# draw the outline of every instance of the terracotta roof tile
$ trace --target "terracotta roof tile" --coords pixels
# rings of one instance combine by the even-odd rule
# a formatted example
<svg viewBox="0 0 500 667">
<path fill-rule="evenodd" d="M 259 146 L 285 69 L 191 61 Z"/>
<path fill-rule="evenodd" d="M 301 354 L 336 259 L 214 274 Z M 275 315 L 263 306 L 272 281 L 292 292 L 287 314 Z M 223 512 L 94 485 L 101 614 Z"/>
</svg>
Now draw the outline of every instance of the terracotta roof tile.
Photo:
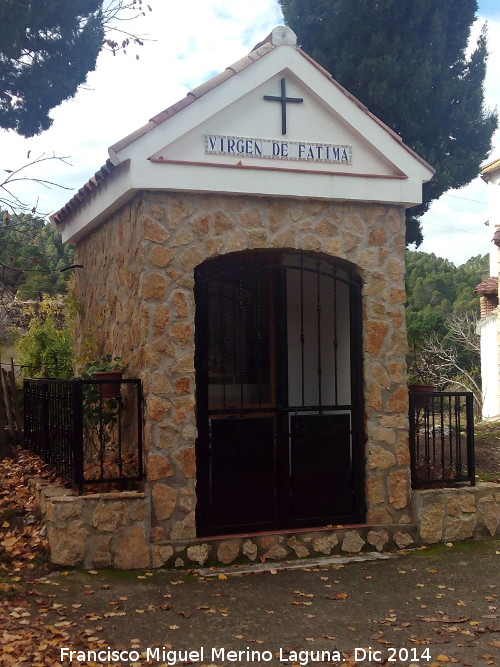
<svg viewBox="0 0 500 667">
<path fill-rule="evenodd" d="M 481 173 L 484 173 L 494 171 L 497 169 L 500 169 L 500 159 L 496 159 L 489 163 L 488 163 L 481 168 Z"/>
<path fill-rule="evenodd" d="M 496 159 L 482 167 L 480 173 L 482 179 L 487 182 L 491 179 L 491 174 L 496 172 L 500 170 L 500 159 Z"/>
<path fill-rule="evenodd" d="M 254 50 L 242 58 L 226 68 L 226 71 L 230 70 L 234 73 L 238 73 L 271 51 L 275 48 L 271 43 L 267 43 Z"/>
<path fill-rule="evenodd" d="M 482 282 L 474 288 L 474 292 L 479 294 L 494 295 L 498 294 L 498 277 L 489 277 Z"/>
<path fill-rule="evenodd" d="M 185 98 L 184 98 L 151 118 L 150 121 L 152 123 L 156 126 L 160 124 L 194 102 L 197 98 L 191 93 L 188 93 Z"/>
<path fill-rule="evenodd" d="M 137 139 L 145 134 L 155 127 L 156 127 L 156 123 L 151 120 L 149 122 L 136 130 L 132 133 L 128 135 L 111 146 L 110 149 L 116 152 L 120 151 L 125 147 L 132 143 Z"/>
<path fill-rule="evenodd" d="M 346 89 L 337 81 L 333 77 L 331 73 L 324 68 L 308 54 L 299 48 L 297 50 L 314 66 L 321 72 L 340 90 L 364 112 L 393 137 L 397 141 L 415 158 L 435 173 L 435 169 L 430 165 L 420 156 L 403 142 L 403 138 L 399 135 L 371 112 L 368 109 L 362 102 Z"/>
<path fill-rule="evenodd" d="M 144 125 L 111 146 L 109 150 L 116 153 L 123 149 L 194 102 L 198 99 L 253 63 L 275 48 L 272 44 L 265 41 L 248 55 L 228 67 L 222 72 L 191 91 L 182 99 L 151 118 L 148 123 Z M 109 158 L 106 163 L 61 209 L 50 216 L 51 220 L 56 224 L 60 224 L 68 214 L 73 211 L 87 194 L 95 190 L 106 176 L 115 167 Z"/>
<path fill-rule="evenodd" d="M 315 60 L 308 54 L 299 47 L 296 49 L 312 64 L 329 79 L 333 80 L 333 77 L 331 73 L 323 67 Z M 344 90 L 340 84 L 337 85 L 343 90 Z"/>
<path fill-rule="evenodd" d="M 57 225 L 61 223 L 72 211 L 79 207 L 81 201 L 85 199 L 94 191 L 100 187 L 103 182 L 115 168 L 115 167 L 109 158 L 104 165 L 96 172 L 94 176 L 90 178 L 88 182 L 83 185 L 78 191 L 61 209 L 50 216 L 51 221 Z"/>
<path fill-rule="evenodd" d="M 201 84 L 188 93 L 188 95 L 192 95 L 196 99 L 198 99 L 218 86 L 228 79 L 234 76 L 234 72 L 229 68 L 227 69 L 202 84 Z"/>
<path fill-rule="evenodd" d="M 263 46 L 229 66 L 222 72 L 187 93 L 186 97 L 154 116 L 150 119 L 149 123 L 117 142 L 110 147 L 112 151 L 118 152 L 163 122 L 167 120 L 202 96 L 214 89 L 225 81 L 244 69 L 276 47 L 271 44 L 264 44 Z"/>
</svg>

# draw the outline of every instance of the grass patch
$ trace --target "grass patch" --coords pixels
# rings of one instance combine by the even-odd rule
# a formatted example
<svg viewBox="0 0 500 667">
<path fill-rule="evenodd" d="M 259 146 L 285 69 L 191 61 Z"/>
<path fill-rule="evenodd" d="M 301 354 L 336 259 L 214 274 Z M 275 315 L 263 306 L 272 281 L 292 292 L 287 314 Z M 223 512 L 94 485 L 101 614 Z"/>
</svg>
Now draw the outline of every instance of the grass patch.
<svg viewBox="0 0 500 667">
<path fill-rule="evenodd" d="M 418 558 L 439 557 L 449 555 L 458 552 L 470 553 L 471 552 L 484 553 L 491 550 L 500 548 L 500 541 L 498 538 L 493 538 L 489 539 L 470 539 L 458 542 L 454 542 L 452 547 L 449 547 L 444 544 L 438 544 L 422 549 L 409 550 L 407 554 Z"/>
<path fill-rule="evenodd" d="M 499 480 L 500 476 L 499 474 L 491 473 L 492 472 L 477 471 L 475 477 L 476 477 L 476 481 L 481 482 L 496 482 Z"/>
</svg>

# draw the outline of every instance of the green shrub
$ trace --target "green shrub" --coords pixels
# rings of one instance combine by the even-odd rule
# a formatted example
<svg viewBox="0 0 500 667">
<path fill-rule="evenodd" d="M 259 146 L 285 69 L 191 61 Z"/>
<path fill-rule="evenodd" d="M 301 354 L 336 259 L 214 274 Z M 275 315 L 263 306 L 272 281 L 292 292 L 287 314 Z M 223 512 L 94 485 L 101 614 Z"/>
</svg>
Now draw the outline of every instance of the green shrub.
<svg viewBox="0 0 500 667">
<path fill-rule="evenodd" d="M 71 335 L 65 324 L 60 300 L 45 295 L 37 311 L 33 311 L 31 319 L 26 333 L 17 340 L 16 344 L 19 354 L 19 361 L 23 369 L 23 374 L 28 377 L 50 377 L 67 379 L 73 376 L 72 362 L 74 358 L 71 340 Z"/>
</svg>

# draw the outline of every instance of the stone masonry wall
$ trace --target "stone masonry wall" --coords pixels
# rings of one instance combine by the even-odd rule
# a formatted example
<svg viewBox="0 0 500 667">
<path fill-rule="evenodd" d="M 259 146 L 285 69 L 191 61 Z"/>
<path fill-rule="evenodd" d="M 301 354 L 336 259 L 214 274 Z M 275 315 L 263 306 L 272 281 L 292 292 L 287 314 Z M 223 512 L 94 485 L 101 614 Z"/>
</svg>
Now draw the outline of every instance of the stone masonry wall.
<svg viewBox="0 0 500 667">
<path fill-rule="evenodd" d="M 137 492 L 96 493 L 84 496 L 78 496 L 62 486 L 49 485 L 44 481 L 33 479 L 30 485 L 35 494 L 43 522 L 46 527 L 50 551 L 50 562 L 56 565 L 67 566 L 83 566 L 87 568 L 97 568 L 114 567 L 120 569 L 131 569 L 146 568 L 150 567 L 150 521 L 151 511 L 149 494 Z"/>
<path fill-rule="evenodd" d="M 78 496 L 62 486 L 50 484 L 37 478 L 30 481 L 47 532 L 51 564 L 67 567 L 78 566 L 97 569 L 111 567 L 120 569 L 181 568 L 209 565 L 249 564 L 255 562 L 288 560 L 341 555 L 406 548 L 415 543 L 415 526 L 363 526 L 341 529 L 297 530 L 275 535 L 241 536 L 184 540 L 169 544 L 149 543 L 150 513 L 150 494 L 137 492 L 105 493 Z"/>
<path fill-rule="evenodd" d="M 62 486 L 50 485 L 44 480 L 33 479 L 30 483 L 46 528 L 50 549 L 50 560 L 54 565 L 94 568 L 114 567 L 119 569 L 184 568 L 212 565 L 247 564 L 258 562 L 303 559 L 378 551 L 391 551 L 438 543 L 493 536 L 500 534 L 500 493 L 498 484 L 486 483 L 474 487 L 421 490 L 415 492 L 413 498 L 414 509 L 418 524 L 362 526 L 315 530 L 301 529 L 274 534 L 228 536 L 220 538 L 195 538 L 169 543 L 150 543 L 150 493 L 129 492 L 93 494 L 79 497 Z"/>
<path fill-rule="evenodd" d="M 344 259 L 357 266 L 364 283 L 363 293 L 364 365 L 366 413 L 366 499 L 368 524 L 411 524 L 407 397 L 405 355 L 407 347 L 404 314 L 404 211 L 402 207 L 351 203 L 159 192 L 143 192 L 77 244 L 77 261 L 86 267 L 78 273 L 76 291 L 83 311 L 79 341 L 82 351 L 90 331 L 100 352 L 121 356 L 128 362 L 129 375 L 142 378 L 145 397 L 145 437 L 147 484 L 152 496 L 152 541 L 180 541 L 195 538 L 195 444 L 196 434 L 194 352 L 194 268 L 209 257 L 255 248 L 302 249 Z"/>
<path fill-rule="evenodd" d="M 482 483 L 474 487 L 419 490 L 414 491 L 413 499 L 414 511 L 419 533 L 418 538 L 421 543 L 426 544 L 457 541 L 469 538 L 476 538 L 494 536 L 500 534 L 500 485 L 495 483 Z"/>
</svg>

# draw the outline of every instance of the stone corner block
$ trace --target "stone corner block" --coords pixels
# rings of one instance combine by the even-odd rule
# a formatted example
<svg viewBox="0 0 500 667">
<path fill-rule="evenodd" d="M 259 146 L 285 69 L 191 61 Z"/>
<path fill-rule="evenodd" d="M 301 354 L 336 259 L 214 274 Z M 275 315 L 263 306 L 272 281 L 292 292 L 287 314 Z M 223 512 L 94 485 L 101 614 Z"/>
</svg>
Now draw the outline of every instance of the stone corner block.
<svg viewBox="0 0 500 667">
<path fill-rule="evenodd" d="M 86 550 L 86 541 L 89 533 L 82 521 L 73 520 L 67 524 L 60 527 L 50 525 L 47 530 L 50 552 L 50 562 L 55 565 L 70 566 L 82 565 L 84 563 Z"/>
<path fill-rule="evenodd" d="M 419 523 L 420 538 L 424 544 L 433 544 L 442 541 L 443 537 L 443 521 L 445 514 L 445 502 L 438 502 L 436 503 L 429 503 L 420 511 L 418 524 Z"/>
<path fill-rule="evenodd" d="M 150 555 L 149 546 L 146 541 L 144 528 L 140 525 L 136 524 L 123 536 L 118 545 L 114 557 L 114 566 L 119 569 L 144 569 L 150 567 Z"/>
</svg>

